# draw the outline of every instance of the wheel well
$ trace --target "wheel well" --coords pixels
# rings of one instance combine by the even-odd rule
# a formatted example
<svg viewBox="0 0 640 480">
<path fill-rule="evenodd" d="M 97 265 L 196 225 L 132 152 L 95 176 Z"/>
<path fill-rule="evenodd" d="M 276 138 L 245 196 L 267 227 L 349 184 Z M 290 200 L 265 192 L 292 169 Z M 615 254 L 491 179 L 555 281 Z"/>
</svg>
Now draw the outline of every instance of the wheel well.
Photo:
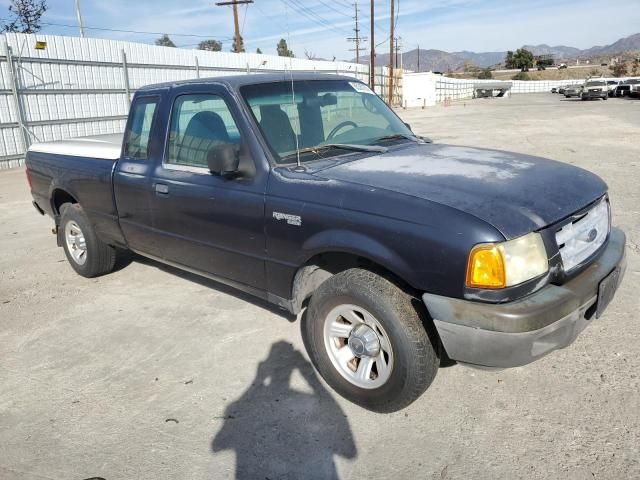
<svg viewBox="0 0 640 480">
<path fill-rule="evenodd" d="M 391 271 L 379 264 L 365 257 L 347 253 L 335 252 L 327 252 L 312 257 L 302 266 L 297 271 L 293 281 L 292 294 L 292 307 L 293 313 L 298 313 L 317 288 L 331 276 L 351 268 L 363 268 L 374 272 L 387 278 L 406 291 L 412 292 L 412 288 Z"/>
<path fill-rule="evenodd" d="M 67 203 L 71 203 L 73 204 L 78 203 L 76 199 L 71 195 L 67 192 L 61 189 L 55 189 L 52 195 L 52 204 L 55 215 L 60 215 L 60 208 L 63 204 Z"/>
</svg>

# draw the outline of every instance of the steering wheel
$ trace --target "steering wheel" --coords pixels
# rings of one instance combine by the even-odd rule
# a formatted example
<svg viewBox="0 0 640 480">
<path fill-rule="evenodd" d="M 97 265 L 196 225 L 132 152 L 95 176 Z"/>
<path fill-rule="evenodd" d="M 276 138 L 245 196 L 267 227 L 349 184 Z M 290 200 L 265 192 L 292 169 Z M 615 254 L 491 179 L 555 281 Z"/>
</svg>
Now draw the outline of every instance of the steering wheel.
<svg viewBox="0 0 640 480">
<path fill-rule="evenodd" d="M 355 122 L 348 120 L 349 121 L 344 121 L 342 122 L 332 129 L 330 133 L 328 134 L 327 139 L 328 140 L 334 137 L 337 133 L 339 131 L 343 128 L 347 126 L 351 126 L 353 128 L 357 128 L 358 126 Z"/>
</svg>

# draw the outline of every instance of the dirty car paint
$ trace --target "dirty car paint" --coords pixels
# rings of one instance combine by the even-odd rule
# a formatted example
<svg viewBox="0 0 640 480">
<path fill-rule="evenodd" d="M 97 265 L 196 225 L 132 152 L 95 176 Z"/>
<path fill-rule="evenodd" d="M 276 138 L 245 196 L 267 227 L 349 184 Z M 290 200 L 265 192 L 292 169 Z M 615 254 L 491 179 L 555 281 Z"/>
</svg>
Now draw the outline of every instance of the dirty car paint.
<svg viewBox="0 0 640 480">
<path fill-rule="evenodd" d="M 320 171 L 317 175 L 334 180 L 349 182 L 392 191 L 439 203 L 468 213 L 493 225 L 508 239 L 517 237 L 557 222 L 605 194 L 607 186 L 598 176 L 574 166 L 538 157 L 502 151 L 434 144 L 424 144 L 398 148 L 383 154 L 343 163 Z"/>
</svg>

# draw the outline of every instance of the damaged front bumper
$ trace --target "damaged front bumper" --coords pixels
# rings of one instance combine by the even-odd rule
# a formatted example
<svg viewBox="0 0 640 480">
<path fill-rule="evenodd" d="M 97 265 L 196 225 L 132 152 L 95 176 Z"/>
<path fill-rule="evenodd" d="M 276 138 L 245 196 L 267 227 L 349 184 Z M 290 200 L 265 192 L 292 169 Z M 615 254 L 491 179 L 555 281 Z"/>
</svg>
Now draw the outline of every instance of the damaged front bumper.
<svg viewBox="0 0 640 480">
<path fill-rule="evenodd" d="M 594 262 L 574 278 L 562 285 L 547 285 L 540 290 L 520 300 L 501 304 L 486 304 L 425 293 L 422 298 L 433 320 L 443 345 L 449 357 L 457 361 L 484 367 L 504 368 L 525 365 L 557 349 L 567 347 L 587 327 L 592 320 L 600 315 L 615 293 L 625 272 L 626 265 L 625 250 L 625 235 L 620 229 L 612 228 L 608 242 L 604 250 Z"/>
</svg>

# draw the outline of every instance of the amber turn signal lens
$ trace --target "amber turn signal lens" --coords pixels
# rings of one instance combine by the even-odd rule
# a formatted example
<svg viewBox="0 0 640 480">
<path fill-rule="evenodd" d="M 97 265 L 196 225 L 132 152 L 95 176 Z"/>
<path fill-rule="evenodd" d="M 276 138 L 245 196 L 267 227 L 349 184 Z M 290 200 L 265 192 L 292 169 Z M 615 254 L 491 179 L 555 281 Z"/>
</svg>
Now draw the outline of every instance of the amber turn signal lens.
<svg viewBox="0 0 640 480">
<path fill-rule="evenodd" d="M 466 283 L 467 287 L 476 288 L 504 288 L 506 285 L 506 279 L 504 262 L 502 254 L 497 246 L 492 244 L 487 244 L 483 245 L 478 245 L 470 252 L 466 275 Z"/>
</svg>

